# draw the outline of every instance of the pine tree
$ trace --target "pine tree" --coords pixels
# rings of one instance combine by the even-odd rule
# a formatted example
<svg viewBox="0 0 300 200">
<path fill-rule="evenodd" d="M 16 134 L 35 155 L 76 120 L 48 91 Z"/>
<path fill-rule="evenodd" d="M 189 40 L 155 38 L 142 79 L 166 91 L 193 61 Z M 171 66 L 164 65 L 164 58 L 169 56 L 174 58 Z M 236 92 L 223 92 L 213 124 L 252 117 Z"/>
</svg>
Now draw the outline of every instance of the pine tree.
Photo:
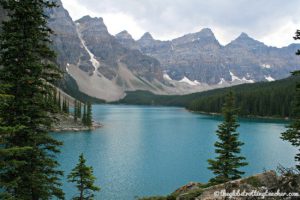
<svg viewBox="0 0 300 200">
<path fill-rule="evenodd" d="M 66 103 L 66 113 L 69 114 L 70 112 L 70 111 L 69 108 L 70 110 L 69 104 L 69 100 L 67 100 Z"/>
<path fill-rule="evenodd" d="M 86 121 L 87 115 L 87 107 L 86 103 L 84 103 L 83 108 L 82 122 L 84 126 L 85 125 L 86 127 L 87 119 Z"/>
<path fill-rule="evenodd" d="M 12 97 L 12 101 L 6 101 L 2 99 L 0 103 L 2 111 L 0 113 L 1 125 L 1 132 L 3 143 L 1 146 L 1 164 L 0 177 L 0 185 L 1 191 L 6 195 L 5 199 L 40 200 L 55 198 L 63 199 L 63 193 L 60 187 L 60 177 L 63 173 L 57 170 L 58 164 L 55 159 L 56 153 L 60 152 L 57 147 L 62 144 L 47 134 L 53 120 L 47 113 L 53 112 L 52 107 L 47 106 L 49 102 L 45 98 L 53 89 L 52 84 L 60 77 L 57 66 L 52 64 L 55 55 L 49 48 L 51 31 L 47 26 L 47 18 L 44 14 L 45 9 L 49 9 L 55 5 L 44 0 L 24 0 L 20 1 L 12 0 L 0 0 L 0 6 L 9 11 L 9 20 L 3 23 L 2 30 L 0 37 L 0 83 L 11 86 L 4 91 L 4 95 Z M 17 153 L 18 149 L 27 149 L 25 153 Z M 13 166 L 8 166 L 10 162 Z"/>
<path fill-rule="evenodd" d="M 297 30 L 294 37 L 292 37 L 296 40 L 300 40 L 300 30 Z M 298 49 L 296 53 L 296 55 L 300 55 L 300 50 Z"/>
<path fill-rule="evenodd" d="M 216 176 L 210 180 L 210 183 L 215 184 L 222 183 L 240 178 L 244 172 L 237 170 L 241 167 L 247 165 L 247 163 L 243 161 L 246 157 L 238 156 L 241 150 L 240 147 L 244 144 L 238 140 L 239 133 L 235 132 L 239 125 L 237 122 L 237 110 L 235 107 L 235 102 L 234 95 L 231 90 L 226 97 L 225 103 L 223 109 L 224 122 L 218 126 L 217 134 L 219 139 L 215 144 L 216 149 L 215 150 L 217 156 L 215 160 L 209 159 L 208 162 L 210 166 L 208 168 L 213 171 Z"/>
<path fill-rule="evenodd" d="M 300 147 L 300 84 L 297 84 L 296 89 L 296 94 L 294 102 L 294 108 L 293 117 L 294 117 L 293 122 L 289 125 L 287 130 L 281 134 L 283 135 L 280 137 L 284 140 L 289 142 L 294 146 L 298 148 Z M 295 157 L 295 161 L 297 162 L 296 167 L 299 171 L 300 169 L 300 152 L 298 153 L 297 153 Z"/>
<path fill-rule="evenodd" d="M 90 102 L 88 102 L 87 105 L 86 121 L 86 126 L 91 127 L 92 127 L 92 107 Z"/>
<path fill-rule="evenodd" d="M 82 118 L 81 107 L 81 103 L 82 102 L 78 101 L 77 106 L 77 112 L 78 110 L 77 114 L 77 118 L 80 119 Z"/>
<path fill-rule="evenodd" d="M 96 179 L 93 174 L 93 168 L 86 165 L 86 161 L 82 153 L 79 157 L 79 162 L 76 166 L 68 176 L 68 181 L 76 184 L 79 194 L 78 196 L 73 198 L 73 200 L 90 200 L 94 199 L 94 196 L 93 192 L 100 191 L 100 188 L 94 185 L 94 183 Z"/>
<path fill-rule="evenodd" d="M 17 160 L 19 159 L 13 159 L 27 154 L 31 149 L 28 145 L 27 147 L 12 147 L 0 148 L 0 169 L 4 171 L 8 171 L 13 172 L 18 168 L 22 167 L 27 163 Z M 7 192 L 10 188 L 14 188 L 18 187 L 17 181 L 21 177 L 17 176 L 9 176 L 5 177 L 1 173 L 2 182 L 0 186 L 5 191 L 0 193 L 0 199 L 15 199 L 11 193 Z M 22 126 L 8 126 L 3 124 L 0 117 L 0 145 L 7 145 L 9 137 L 17 132 L 22 130 Z M 5 88 L 9 87 L 5 86 L 0 84 L 0 112 L 6 112 L 4 105 L 10 101 L 13 101 L 13 96 L 5 94 Z M 12 159 L 6 159 L 10 157 Z"/>
<path fill-rule="evenodd" d="M 63 110 L 62 107 L 61 99 L 61 95 L 60 90 L 58 94 L 58 99 L 57 104 L 60 112 L 61 111 Z"/>
<path fill-rule="evenodd" d="M 74 121 L 77 122 L 78 110 L 77 101 L 75 98 L 74 103 L 74 114 L 73 112 L 74 117 Z"/>
<path fill-rule="evenodd" d="M 300 83 L 297 83 L 296 87 L 296 91 L 295 96 L 293 103 L 293 122 L 289 125 L 287 130 L 284 132 L 282 134 L 281 138 L 286 141 L 290 142 L 291 144 L 299 149 L 299 148 L 300 146 Z M 295 157 L 295 161 L 297 162 L 296 167 L 299 171 L 300 169 L 300 150 L 299 150 L 299 154 L 298 152 Z M 300 30 L 297 30 L 294 39 L 296 40 L 300 40 Z M 300 76 L 300 71 L 296 71 L 292 72 L 293 77 L 294 76 Z M 300 51 L 299 49 L 296 53 L 296 55 L 300 55 Z"/>
</svg>

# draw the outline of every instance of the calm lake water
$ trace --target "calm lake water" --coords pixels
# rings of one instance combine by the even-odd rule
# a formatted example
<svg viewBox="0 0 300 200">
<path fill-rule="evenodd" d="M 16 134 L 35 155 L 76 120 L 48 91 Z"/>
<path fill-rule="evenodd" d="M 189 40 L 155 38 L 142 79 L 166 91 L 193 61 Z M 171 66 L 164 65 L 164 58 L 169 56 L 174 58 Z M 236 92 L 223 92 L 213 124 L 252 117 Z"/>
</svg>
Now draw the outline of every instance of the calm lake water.
<svg viewBox="0 0 300 200">
<path fill-rule="evenodd" d="M 101 190 L 95 199 L 110 200 L 131 200 L 138 196 L 161 195 L 169 194 L 179 187 L 191 181 L 206 182 L 213 176 L 207 168 L 207 159 L 214 157 L 214 143 L 217 139 L 215 132 L 222 119 L 220 117 L 195 114 L 189 112 L 182 108 L 135 106 L 101 105 L 94 105 L 93 110 L 94 119 L 103 123 L 104 127 L 95 131 L 74 133 L 52 134 L 55 138 L 65 142 L 58 159 L 62 168 L 67 175 L 77 163 L 79 154 L 83 152 L 89 165 L 94 166 L 94 173 L 97 178 L 97 184 L 101 186 Z M 293 166 L 294 162 L 293 158 L 296 151 L 290 144 L 281 140 L 279 134 L 285 130 L 285 124 L 281 121 L 240 119 L 240 138 L 245 144 L 242 148 L 242 154 L 247 157 L 249 165 L 243 168 L 247 175 L 263 172 L 264 169 L 275 169 L 280 164 L 287 167 Z M 73 185 L 64 181 L 63 189 L 66 193 L 66 198 L 70 200 L 75 193 Z"/>
</svg>

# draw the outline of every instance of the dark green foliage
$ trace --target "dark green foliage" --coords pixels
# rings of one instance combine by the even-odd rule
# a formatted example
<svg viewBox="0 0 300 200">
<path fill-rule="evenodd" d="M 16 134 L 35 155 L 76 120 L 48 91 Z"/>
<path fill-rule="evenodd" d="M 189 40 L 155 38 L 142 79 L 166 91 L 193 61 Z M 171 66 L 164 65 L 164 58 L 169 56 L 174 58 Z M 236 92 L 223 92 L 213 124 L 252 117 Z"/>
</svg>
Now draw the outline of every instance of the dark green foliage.
<svg viewBox="0 0 300 200">
<path fill-rule="evenodd" d="M 59 111 L 60 111 L 64 110 L 62 108 L 61 98 L 61 94 L 59 91 L 58 96 L 57 104 Z"/>
<path fill-rule="evenodd" d="M 237 110 L 235 107 L 235 101 L 233 93 L 230 91 L 226 97 L 224 106 L 222 110 L 224 118 L 224 122 L 218 126 L 217 135 L 219 139 L 215 144 L 215 152 L 217 156 L 214 160 L 209 158 L 208 162 L 210 166 L 208 168 L 213 171 L 216 176 L 210 180 L 210 183 L 215 184 L 223 183 L 232 180 L 239 179 L 244 172 L 238 170 L 241 167 L 248 164 L 244 162 L 245 158 L 239 155 L 241 150 L 240 147 L 244 144 L 238 140 L 239 134 L 236 130 L 239 126 L 237 122 Z"/>
<path fill-rule="evenodd" d="M 300 80 L 300 77 L 291 77 L 289 78 L 272 82 L 265 82 L 250 84 L 246 84 L 235 86 L 228 88 L 217 89 L 203 92 L 180 96 L 173 95 L 169 96 L 163 95 L 157 95 L 144 91 L 128 92 L 125 98 L 115 103 L 125 104 L 148 105 L 176 106 L 185 107 L 190 110 L 194 111 L 209 112 L 221 113 L 225 97 L 229 90 L 232 90 L 236 96 L 236 105 L 239 109 L 239 115 L 244 116 L 261 116 L 284 117 L 288 117 L 292 116 L 291 107 L 291 103 L 293 99 L 295 91 L 289 88 L 293 88 L 296 86 L 296 82 Z"/>
<path fill-rule="evenodd" d="M 76 166 L 68 176 L 68 181 L 74 183 L 75 183 L 79 193 L 78 196 L 77 196 L 72 199 L 77 200 L 90 200 L 94 199 L 94 192 L 100 191 L 100 188 L 95 185 L 94 184 L 94 183 L 96 179 L 93 174 L 93 168 L 86 165 L 86 161 L 82 153 L 79 158 L 79 162 Z"/>
<path fill-rule="evenodd" d="M 85 126 L 87 123 L 87 106 L 88 105 L 84 104 L 83 109 L 82 122 Z"/>
<path fill-rule="evenodd" d="M 198 98 L 191 102 L 188 107 L 189 110 L 207 112 L 211 112 L 220 113 L 223 105 L 226 93 L 230 89 L 235 92 L 236 100 L 236 106 L 240 109 L 238 113 L 242 116 L 261 116 L 284 117 L 292 117 L 292 102 L 294 94 L 294 90 L 289 89 L 295 87 L 297 81 L 300 80 L 299 77 L 292 77 L 287 79 L 286 79 L 269 83 L 263 83 L 249 84 L 237 86 L 230 88 L 226 88 L 217 90 L 213 93 Z"/>
<path fill-rule="evenodd" d="M 74 117 L 74 121 L 77 122 L 78 116 L 78 109 L 77 105 L 78 105 L 76 98 L 74 101 L 74 111 L 73 115 Z"/>
<path fill-rule="evenodd" d="M 47 26 L 47 17 L 43 14 L 46 8 L 50 9 L 54 4 L 41 0 L 24 0 L 20 1 L 10 0 L 0 0 L 0 4 L 4 9 L 9 10 L 9 20 L 3 23 L 2 30 L 0 37 L 0 83 L 9 86 L 3 91 L 3 95 L 13 99 L 9 100 L 1 99 L 0 125 L 1 133 L 1 157 L 0 184 L 1 192 L 6 195 L 2 199 L 35 200 L 44 200 L 56 197 L 63 200 L 63 193 L 60 187 L 60 177 L 63 173 L 57 170 L 58 164 L 55 158 L 60 143 L 47 134 L 53 120 L 48 113 L 54 111 L 53 103 L 53 99 L 50 101 L 53 90 L 52 85 L 60 76 L 57 66 L 53 65 L 54 54 L 49 48 L 51 30 Z"/>
<path fill-rule="evenodd" d="M 293 122 L 289 125 L 287 130 L 283 133 L 282 134 L 282 139 L 290 142 L 291 144 L 299 149 L 300 145 L 300 84 L 298 81 L 297 83 L 295 93 L 295 97 L 293 103 L 293 114 L 294 118 Z M 297 162 L 296 167 L 299 171 L 300 169 L 300 149 L 299 151 L 295 157 L 295 161 Z M 297 30 L 294 38 L 295 40 L 299 40 L 300 38 L 300 30 Z M 300 71 L 295 71 L 291 74 L 295 77 L 300 77 Z M 299 49 L 296 53 L 296 55 L 300 55 L 300 51 Z M 292 88 L 288 89 L 291 90 L 291 89 Z"/>
<path fill-rule="evenodd" d="M 300 30 L 297 30 L 294 37 L 295 40 L 300 40 Z M 296 55 L 300 55 L 300 50 L 297 50 Z"/>
<path fill-rule="evenodd" d="M 87 105 L 86 121 L 86 126 L 91 127 L 92 127 L 92 106 L 90 102 L 88 102 Z"/>
<path fill-rule="evenodd" d="M 13 159 L 22 156 L 26 155 L 32 148 L 28 147 L 18 147 L 0 148 L 0 164 L 1 174 L 4 175 L 6 171 L 9 172 L 13 172 L 17 169 L 21 167 L 25 166 L 26 162 L 20 161 L 17 159 Z M 6 190 L 10 188 L 14 188 L 18 186 L 18 179 L 21 177 L 17 176 L 13 177 L 9 176 L 6 177 L 2 176 L 2 182 L 0 179 L 0 186 L 5 190 L 0 193 L 0 199 L 15 199 L 13 195 Z M 5 145 L 7 141 L 6 141 L 10 136 L 14 134 L 18 131 L 21 131 L 22 127 L 18 126 L 11 127 L 13 126 L 4 125 L 0 117 L 0 145 Z M 6 104 L 9 104 L 9 101 L 13 101 L 13 96 L 5 94 L 8 87 L 8 85 L 0 85 L 0 112 L 5 112 L 4 108 L 6 107 Z M 10 156 L 12 159 L 5 159 Z"/>
<path fill-rule="evenodd" d="M 80 119 L 81 119 L 82 115 L 81 110 L 81 102 L 79 101 L 77 101 L 77 106 L 76 104 L 77 110 L 77 118 Z"/>
<path fill-rule="evenodd" d="M 82 120 L 83 125 L 90 127 L 92 127 L 92 106 L 90 102 L 86 103 L 85 103 L 83 107 L 83 111 Z"/>
<path fill-rule="evenodd" d="M 62 110 L 64 113 L 69 114 L 69 103 L 67 99 L 65 98 L 64 98 L 62 106 Z"/>
</svg>

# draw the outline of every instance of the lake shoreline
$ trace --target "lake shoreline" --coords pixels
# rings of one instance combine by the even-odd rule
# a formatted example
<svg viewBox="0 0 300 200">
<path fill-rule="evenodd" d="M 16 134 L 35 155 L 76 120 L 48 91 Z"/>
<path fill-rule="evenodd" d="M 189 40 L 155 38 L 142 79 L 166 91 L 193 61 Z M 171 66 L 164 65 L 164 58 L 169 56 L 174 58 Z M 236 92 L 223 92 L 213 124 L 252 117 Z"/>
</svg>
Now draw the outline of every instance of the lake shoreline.
<svg viewBox="0 0 300 200">
<path fill-rule="evenodd" d="M 57 122 L 53 124 L 50 130 L 52 132 L 61 132 L 59 133 L 66 132 L 73 132 L 88 131 L 92 131 L 102 127 L 104 125 L 99 122 L 93 121 L 91 127 L 83 125 L 83 124 L 81 121 L 81 119 L 79 119 L 76 121 L 75 121 L 73 116 L 72 115 L 64 114 L 55 114 L 57 115 L 53 116 L 55 118 Z"/>
<path fill-rule="evenodd" d="M 247 119 L 262 119 L 277 120 L 281 120 L 290 121 L 291 119 L 292 118 L 286 117 L 265 116 L 249 115 L 245 116 L 241 115 L 239 117 Z M 209 112 L 199 111 L 195 111 L 187 109 L 185 109 L 189 112 L 197 114 L 203 114 L 213 116 L 222 116 L 222 113 Z"/>
</svg>

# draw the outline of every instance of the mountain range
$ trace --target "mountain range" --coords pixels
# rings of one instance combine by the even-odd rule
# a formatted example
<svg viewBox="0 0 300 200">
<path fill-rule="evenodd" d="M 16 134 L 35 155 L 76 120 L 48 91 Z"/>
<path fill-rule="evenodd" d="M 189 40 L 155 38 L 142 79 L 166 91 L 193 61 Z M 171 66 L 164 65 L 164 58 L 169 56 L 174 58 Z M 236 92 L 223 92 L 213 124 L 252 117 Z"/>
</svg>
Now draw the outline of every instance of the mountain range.
<svg viewBox="0 0 300 200">
<path fill-rule="evenodd" d="M 114 35 L 110 35 L 102 18 L 93 18 L 89 16 L 85 16 L 74 22 L 68 12 L 63 6 L 61 1 L 57 0 L 59 7 L 46 11 L 49 17 L 49 26 L 56 33 L 52 36 L 53 48 L 57 53 L 57 62 L 61 68 L 65 72 L 64 85 L 72 84 L 72 88 L 76 88 L 81 92 L 92 97 L 109 101 L 113 101 L 123 98 L 127 91 L 144 90 L 159 94 L 185 94 L 245 83 L 250 83 L 264 81 L 271 81 L 288 77 L 291 71 L 299 69 L 300 63 L 300 57 L 295 56 L 296 49 L 300 49 L 300 44 L 293 44 L 282 48 L 270 47 L 258 41 L 243 33 L 237 38 L 225 46 L 220 44 L 210 29 L 206 28 L 196 33 L 191 33 L 169 41 L 162 41 L 154 39 L 150 33 L 145 33 L 139 40 L 135 40 L 126 30 Z M 0 21 L 5 18 L 4 11 L 0 10 Z"/>
</svg>

